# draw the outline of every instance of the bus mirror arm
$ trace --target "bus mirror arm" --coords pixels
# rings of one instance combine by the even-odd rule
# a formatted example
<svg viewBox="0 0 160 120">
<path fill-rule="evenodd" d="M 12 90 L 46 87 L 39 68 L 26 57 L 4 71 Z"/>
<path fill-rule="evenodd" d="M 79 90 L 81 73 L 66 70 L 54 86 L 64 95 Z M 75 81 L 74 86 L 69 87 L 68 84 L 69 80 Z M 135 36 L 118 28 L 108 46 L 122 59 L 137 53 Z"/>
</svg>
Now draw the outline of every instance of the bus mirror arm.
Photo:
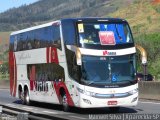
<svg viewBox="0 0 160 120">
<path fill-rule="evenodd" d="M 80 48 L 76 48 L 76 57 L 77 65 L 82 65 L 81 53 L 79 49 Z"/>
<path fill-rule="evenodd" d="M 147 53 L 145 49 L 141 46 L 136 44 L 136 48 L 140 51 L 142 64 L 143 66 L 143 70 L 144 80 L 146 80 L 146 77 L 148 73 L 147 72 Z"/>
</svg>

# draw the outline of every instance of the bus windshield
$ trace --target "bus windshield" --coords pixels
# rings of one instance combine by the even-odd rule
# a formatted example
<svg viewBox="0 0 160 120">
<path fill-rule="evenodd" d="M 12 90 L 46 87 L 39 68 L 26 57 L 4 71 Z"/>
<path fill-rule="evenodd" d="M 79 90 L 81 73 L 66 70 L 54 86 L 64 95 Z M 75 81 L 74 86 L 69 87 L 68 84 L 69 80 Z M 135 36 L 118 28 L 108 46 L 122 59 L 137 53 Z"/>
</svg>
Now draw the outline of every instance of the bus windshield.
<svg viewBox="0 0 160 120">
<path fill-rule="evenodd" d="M 130 82 L 131 82 L 135 80 L 136 73 L 135 68 L 136 67 L 135 62 L 135 54 L 131 54 L 133 55 L 115 56 L 100 57 L 98 56 L 83 56 L 82 61 L 82 82 L 83 82 L 89 85 L 90 84 L 94 83 L 95 84 L 116 83 L 120 83 L 125 82 L 123 83 Z"/>
<path fill-rule="evenodd" d="M 103 45 L 111 45 L 122 44 L 133 43 L 133 39 L 128 24 L 124 22 L 125 23 L 121 22 L 123 23 L 78 23 L 78 30 L 79 38 L 79 42 L 82 46 L 86 44 L 93 44 L 98 45 L 96 44 Z"/>
</svg>

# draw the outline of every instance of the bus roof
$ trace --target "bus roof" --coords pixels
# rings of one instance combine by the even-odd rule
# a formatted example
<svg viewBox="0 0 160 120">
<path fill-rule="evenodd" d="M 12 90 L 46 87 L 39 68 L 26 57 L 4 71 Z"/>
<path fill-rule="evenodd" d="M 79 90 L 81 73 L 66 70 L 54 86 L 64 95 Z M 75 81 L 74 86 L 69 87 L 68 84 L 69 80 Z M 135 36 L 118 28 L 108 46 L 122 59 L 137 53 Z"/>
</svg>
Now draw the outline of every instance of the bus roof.
<svg viewBox="0 0 160 120">
<path fill-rule="evenodd" d="M 22 33 L 33 30 L 41 28 L 50 26 L 59 21 L 54 21 L 52 22 L 51 22 L 40 25 L 28 28 L 17 31 L 11 33 L 11 35 L 14 35 Z"/>
<path fill-rule="evenodd" d="M 107 18 L 93 17 L 86 17 L 82 18 L 71 18 L 66 20 L 80 21 L 91 21 L 95 22 L 100 21 L 111 21 L 118 22 L 127 21 L 125 19 L 115 18 Z M 61 20 L 65 20 L 67 19 L 63 19 Z"/>
<path fill-rule="evenodd" d="M 99 21 L 103 21 L 106 22 L 104 21 L 118 22 L 126 21 L 126 20 L 118 18 L 102 18 L 92 17 L 88 17 L 86 18 L 68 18 L 55 21 L 54 21 L 40 25 L 28 28 L 17 31 L 11 33 L 11 35 L 14 35 L 22 33 L 29 31 L 34 30 L 41 28 L 47 27 L 52 25 L 57 22 L 66 20 L 75 21 L 80 21 L 78 22 L 85 21 L 83 22 L 88 21 L 95 22 Z"/>
</svg>

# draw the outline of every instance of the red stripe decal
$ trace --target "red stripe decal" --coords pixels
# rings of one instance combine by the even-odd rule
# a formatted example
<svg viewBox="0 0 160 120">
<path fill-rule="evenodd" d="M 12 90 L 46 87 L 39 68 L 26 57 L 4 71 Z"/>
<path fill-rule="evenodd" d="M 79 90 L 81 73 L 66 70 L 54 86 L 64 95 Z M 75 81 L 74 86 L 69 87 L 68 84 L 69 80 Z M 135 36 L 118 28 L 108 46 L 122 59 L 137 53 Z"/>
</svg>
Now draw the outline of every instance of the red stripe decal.
<svg viewBox="0 0 160 120">
<path fill-rule="evenodd" d="M 50 47 L 46 48 L 46 60 L 48 64 L 49 62 L 49 48 Z"/>
<path fill-rule="evenodd" d="M 64 82 L 54 82 L 54 87 L 60 103 L 60 88 L 64 88 L 67 98 L 67 103 L 68 101 L 69 106 L 74 106 L 74 103 L 69 92 L 67 87 L 66 86 Z"/>
<path fill-rule="evenodd" d="M 29 76 L 30 74 L 30 90 L 33 90 L 34 86 L 34 82 L 36 79 L 36 70 L 35 66 L 32 66 L 29 72 L 30 72 Z"/>
<path fill-rule="evenodd" d="M 9 52 L 9 65 L 10 79 L 10 93 L 12 96 L 16 96 L 17 81 L 17 72 L 16 61 L 15 57 L 14 52 Z"/>
<path fill-rule="evenodd" d="M 48 47 L 46 50 L 46 57 L 47 63 L 54 63 L 58 64 L 59 63 L 58 59 L 57 48 L 52 47 Z"/>
</svg>

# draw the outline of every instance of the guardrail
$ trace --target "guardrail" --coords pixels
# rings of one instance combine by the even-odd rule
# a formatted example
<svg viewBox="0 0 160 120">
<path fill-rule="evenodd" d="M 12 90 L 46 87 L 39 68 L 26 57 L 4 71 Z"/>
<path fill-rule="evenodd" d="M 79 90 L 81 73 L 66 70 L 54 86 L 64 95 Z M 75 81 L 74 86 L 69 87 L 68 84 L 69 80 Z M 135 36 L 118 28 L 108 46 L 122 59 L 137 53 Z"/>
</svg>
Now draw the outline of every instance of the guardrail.
<svg viewBox="0 0 160 120">
<path fill-rule="evenodd" d="M 41 112 L 37 113 L 33 111 L 29 110 L 25 109 L 27 110 L 25 110 L 19 107 L 15 107 L 12 105 L 5 105 L 5 103 L 1 103 L 0 101 L 0 106 L 2 106 L 2 112 L 9 115 L 14 115 L 12 116 L 17 117 L 18 120 L 29 120 L 27 119 L 32 120 L 70 120 L 66 118 L 61 115 L 62 116 L 58 115 L 54 115 L 42 113 Z"/>
<path fill-rule="evenodd" d="M 0 79 L 0 89 L 9 89 L 10 85 L 10 81 L 8 80 L 4 80 Z"/>
<path fill-rule="evenodd" d="M 139 98 L 142 99 L 156 100 L 160 100 L 160 82 L 153 81 L 155 82 L 151 81 L 145 81 L 147 82 L 142 81 L 144 82 L 139 82 Z"/>
</svg>

